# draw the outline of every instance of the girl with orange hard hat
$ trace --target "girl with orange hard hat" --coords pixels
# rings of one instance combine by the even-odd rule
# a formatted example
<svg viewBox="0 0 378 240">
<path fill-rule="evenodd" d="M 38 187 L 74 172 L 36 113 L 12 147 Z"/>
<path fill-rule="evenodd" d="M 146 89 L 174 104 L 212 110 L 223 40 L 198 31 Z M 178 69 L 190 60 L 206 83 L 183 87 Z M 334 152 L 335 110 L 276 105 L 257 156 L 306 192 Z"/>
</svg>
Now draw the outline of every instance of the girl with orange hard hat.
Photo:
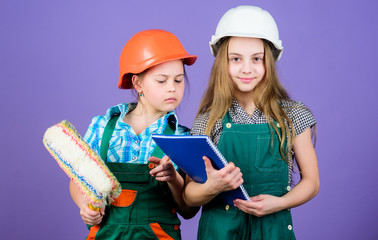
<svg viewBox="0 0 378 240">
<path fill-rule="evenodd" d="M 283 49 L 275 21 L 268 12 L 258 7 L 250 6 L 239 6 L 228 11 L 223 15 L 210 42 L 211 51 L 215 58 L 208 85 L 201 103 L 191 131 L 193 135 L 205 134 L 210 136 L 227 160 L 231 162 L 221 170 L 214 169 L 208 159 L 204 157 L 208 179 L 204 184 L 197 183 L 188 178 L 184 191 L 184 200 L 190 206 L 203 206 L 198 232 L 198 239 L 210 240 L 251 239 L 295 239 L 290 209 L 305 203 L 314 197 L 319 192 L 319 176 L 316 156 L 311 137 L 311 128 L 315 126 L 316 121 L 311 113 L 302 103 L 290 99 L 286 91 L 280 83 L 276 74 L 275 63 L 281 57 Z M 217 194 L 237 188 L 242 184 L 251 197 L 249 200 L 235 199 L 232 206 L 226 205 Z M 301 180 L 292 188 L 292 173 L 294 156 L 301 174 Z"/>
<path fill-rule="evenodd" d="M 99 211 L 89 209 L 87 201 L 79 191 L 78 187 L 71 181 L 70 188 L 71 196 L 80 209 L 80 213 L 84 223 L 88 224 L 90 229 L 87 239 L 181 239 L 180 228 L 180 221 L 177 215 L 177 211 L 185 218 L 192 218 L 199 209 L 186 206 L 182 196 L 184 181 L 183 174 L 178 172 L 176 167 L 151 138 L 152 134 L 164 134 L 185 135 L 189 134 L 189 129 L 178 124 L 178 120 L 174 110 L 180 103 L 184 93 L 185 83 L 185 74 L 184 65 L 192 65 L 198 57 L 189 55 L 175 35 L 163 30 L 146 30 L 136 34 L 126 43 L 121 54 L 120 65 L 120 75 L 118 87 L 122 89 L 135 89 L 138 93 L 138 103 L 123 103 L 108 109 L 106 115 L 94 117 L 84 137 L 88 143 L 101 157 L 122 185 L 122 193 L 111 205 Z"/>
</svg>

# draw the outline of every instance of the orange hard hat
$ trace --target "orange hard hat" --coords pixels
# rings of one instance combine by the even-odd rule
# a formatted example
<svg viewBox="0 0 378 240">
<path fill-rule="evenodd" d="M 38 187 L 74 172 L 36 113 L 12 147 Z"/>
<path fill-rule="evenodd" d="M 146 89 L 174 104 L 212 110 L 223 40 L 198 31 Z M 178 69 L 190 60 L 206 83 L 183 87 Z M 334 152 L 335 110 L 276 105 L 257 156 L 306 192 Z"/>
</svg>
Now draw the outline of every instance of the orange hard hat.
<svg viewBox="0 0 378 240">
<path fill-rule="evenodd" d="M 122 50 L 120 60 L 120 76 L 117 88 L 126 89 L 132 88 L 131 75 L 141 73 L 151 67 L 167 61 L 174 60 L 183 59 L 184 64 L 191 65 L 197 60 L 197 56 L 188 54 L 176 36 L 169 32 L 157 29 L 147 30 L 138 33 L 131 37 Z"/>
</svg>

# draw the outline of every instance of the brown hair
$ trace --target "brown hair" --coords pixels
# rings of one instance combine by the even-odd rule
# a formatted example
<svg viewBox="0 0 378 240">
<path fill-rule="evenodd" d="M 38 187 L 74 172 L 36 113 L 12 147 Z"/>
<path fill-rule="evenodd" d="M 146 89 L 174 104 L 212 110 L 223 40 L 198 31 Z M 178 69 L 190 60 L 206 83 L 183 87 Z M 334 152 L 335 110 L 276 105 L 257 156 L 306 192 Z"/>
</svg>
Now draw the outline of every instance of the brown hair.
<svg viewBox="0 0 378 240">
<path fill-rule="evenodd" d="M 293 125 L 291 120 L 287 115 L 280 104 L 279 100 L 290 100 L 289 95 L 280 82 L 277 76 L 275 64 L 276 59 L 273 55 L 272 49 L 274 49 L 270 42 L 263 40 L 264 48 L 264 57 L 265 75 L 263 79 L 254 89 L 252 94 L 252 98 L 257 108 L 264 113 L 270 126 L 278 135 L 280 142 L 280 154 L 286 162 L 288 152 L 291 151 L 294 136 L 295 136 Z M 230 37 L 226 37 L 221 43 L 212 68 L 207 88 L 201 101 L 197 115 L 209 112 L 209 117 L 206 128 L 205 134 L 210 136 L 213 128 L 217 120 L 224 117 L 232 103 L 233 99 L 233 92 L 235 87 L 229 76 L 228 69 L 228 49 Z M 281 129 L 281 134 L 278 128 L 274 121 L 278 123 Z M 284 146 L 285 140 L 287 140 L 287 147 Z"/>
</svg>

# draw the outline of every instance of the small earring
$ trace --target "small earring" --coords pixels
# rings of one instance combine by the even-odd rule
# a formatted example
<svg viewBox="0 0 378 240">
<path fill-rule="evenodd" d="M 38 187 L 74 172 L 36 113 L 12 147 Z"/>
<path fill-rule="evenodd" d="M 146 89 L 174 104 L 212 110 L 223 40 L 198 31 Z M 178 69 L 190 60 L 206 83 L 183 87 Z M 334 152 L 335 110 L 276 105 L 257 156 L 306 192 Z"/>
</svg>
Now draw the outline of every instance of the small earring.
<svg viewBox="0 0 378 240">
<path fill-rule="evenodd" d="M 140 97 L 143 97 L 143 93 L 142 90 L 139 94 Z"/>
</svg>

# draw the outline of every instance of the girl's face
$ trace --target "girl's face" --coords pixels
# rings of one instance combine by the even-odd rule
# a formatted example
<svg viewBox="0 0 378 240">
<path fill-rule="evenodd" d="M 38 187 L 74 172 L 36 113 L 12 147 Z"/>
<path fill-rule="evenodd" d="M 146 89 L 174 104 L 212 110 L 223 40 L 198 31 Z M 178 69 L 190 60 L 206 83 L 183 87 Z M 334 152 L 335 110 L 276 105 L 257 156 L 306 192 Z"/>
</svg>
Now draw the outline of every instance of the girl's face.
<svg viewBox="0 0 378 240">
<path fill-rule="evenodd" d="M 185 86 L 184 69 L 182 60 L 172 60 L 152 67 L 145 72 L 142 77 L 137 77 L 137 83 L 135 87 L 138 92 L 142 91 L 143 95 L 140 100 L 147 109 L 152 110 L 152 112 L 160 112 L 164 114 L 175 109 L 181 101 L 184 93 Z"/>
<path fill-rule="evenodd" d="M 228 48 L 228 72 L 230 76 L 236 87 L 235 92 L 235 97 L 242 96 L 242 95 L 251 93 L 258 83 L 263 79 L 265 75 L 264 56 L 264 48 L 263 41 L 257 38 L 243 37 L 231 37 Z"/>
</svg>

